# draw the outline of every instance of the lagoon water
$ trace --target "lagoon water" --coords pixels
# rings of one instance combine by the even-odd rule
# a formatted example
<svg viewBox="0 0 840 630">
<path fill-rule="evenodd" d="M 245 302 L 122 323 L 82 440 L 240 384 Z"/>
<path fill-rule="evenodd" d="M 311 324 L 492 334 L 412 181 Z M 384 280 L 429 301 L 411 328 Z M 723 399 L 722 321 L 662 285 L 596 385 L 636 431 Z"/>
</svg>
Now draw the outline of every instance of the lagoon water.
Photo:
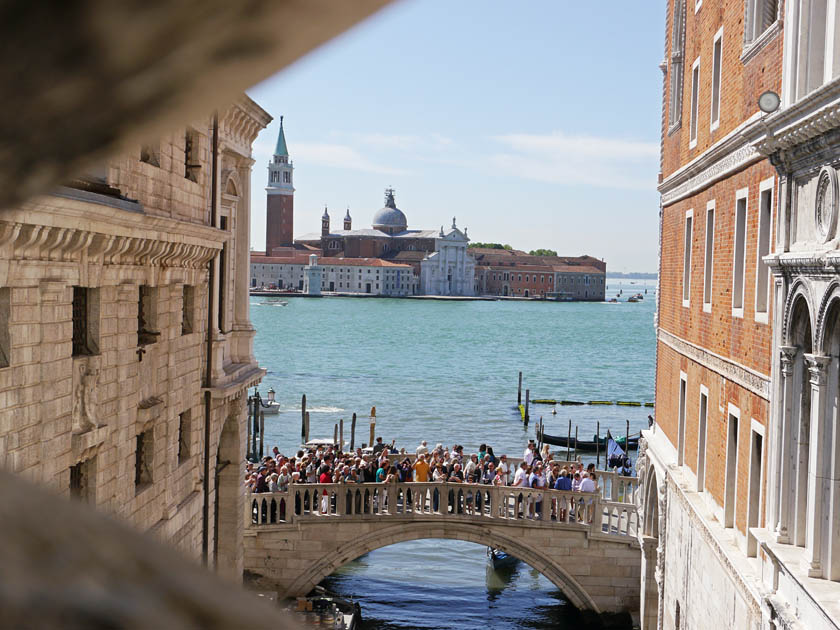
<svg viewBox="0 0 840 630">
<path fill-rule="evenodd" d="M 260 364 L 269 369 L 260 393 L 274 387 L 282 413 L 266 417 L 266 444 L 289 454 L 300 445 L 300 398 L 305 392 L 310 413 L 310 437 L 332 438 L 335 424 L 343 417 L 348 442 L 352 413 L 358 413 L 356 443 L 368 442 L 370 407 L 376 406 L 376 433 L 413 452 L 420 441 L 463 444 L 466 452 L 475 452 L 482 441 L 492 445 L 496 454 L 521 455 L 541 415 L 548 433 L 566 435 L 570 421 L 581 439 L 591 440 L 599 420 L 602 432 L 624 435 L 626 419 L 632 433 L 646 427 L 650 408 L 607 406 L 556 406 L 532 405 L 530 427 L 524 428 L 516 406 L 517 374 L 521 370 L 532 397 L 574 400 L 620 400 L 652 402 L 654 385 L 654 280 L 608 280 L 609 297 L 623 289 L 622 301 L 632 293 L 648 291 L 640 303 L 471 302 L 348 298 L 251 298 L 251 319 L 257 330 L 255 351 Z M 379 549 L 349 564 L 325 581 L 326 587 L 360 601 L 366 628 L 387 629 L 443 628 L 476 629 L 579 627 L 575 611 L 564 603 L 562 592 L 524 563 L 508 575 L 487 575 L 485 547 L 456 541 L 424 540 Z"/>
</svg>

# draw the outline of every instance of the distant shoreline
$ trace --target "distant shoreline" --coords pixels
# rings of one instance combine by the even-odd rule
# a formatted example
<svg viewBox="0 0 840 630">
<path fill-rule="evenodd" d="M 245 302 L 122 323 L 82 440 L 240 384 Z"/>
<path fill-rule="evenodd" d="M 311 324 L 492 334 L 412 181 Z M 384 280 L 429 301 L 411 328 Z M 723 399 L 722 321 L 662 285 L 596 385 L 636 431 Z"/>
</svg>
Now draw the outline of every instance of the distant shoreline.
<svg viewBox="0 0 840 630">
<path fill-rule="evenodd" d="M 657 279 L 658 273 L 638 273 L 630 272 L 626 273 L 616 272 L 607 272 L 606 274 L 607 278 L 617 278 L 622 279 L 622 278 L 645 279 Z"/>
</svg>

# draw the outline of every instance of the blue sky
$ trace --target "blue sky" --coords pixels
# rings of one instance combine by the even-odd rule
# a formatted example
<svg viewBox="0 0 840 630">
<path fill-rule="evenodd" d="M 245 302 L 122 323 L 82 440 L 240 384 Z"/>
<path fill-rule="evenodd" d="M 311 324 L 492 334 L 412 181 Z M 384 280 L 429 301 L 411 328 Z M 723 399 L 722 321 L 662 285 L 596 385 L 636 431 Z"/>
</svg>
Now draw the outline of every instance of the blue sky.
<svg viewBox="0 0 840 630">
<path fill-rule="evenodd" d="M 295 170 L 295 236 L 318 230 L 325 203 L 337 228 L 348 205 L 356 227 L 369 227 L 387 186 L 395 187 L 397 204 L 406 214 L 410 228 L 432 229 L 456 219 L 473 240 L 504 242 L 520 249 L 551 248 L 564 255 L 590 254 L 604 259 L 613 271 L 655 271 L 657 262 L 659 134 L 662 76 L 658 66 L 663 54 L 664 16 L 662 2 L 586 1 L 400 0 L 248 92 L 275 120 L 255 141 L 252 183 L 252 246 L 264 247 L 266 166 L 272 154 L 281 113 Z"/>
</svg>

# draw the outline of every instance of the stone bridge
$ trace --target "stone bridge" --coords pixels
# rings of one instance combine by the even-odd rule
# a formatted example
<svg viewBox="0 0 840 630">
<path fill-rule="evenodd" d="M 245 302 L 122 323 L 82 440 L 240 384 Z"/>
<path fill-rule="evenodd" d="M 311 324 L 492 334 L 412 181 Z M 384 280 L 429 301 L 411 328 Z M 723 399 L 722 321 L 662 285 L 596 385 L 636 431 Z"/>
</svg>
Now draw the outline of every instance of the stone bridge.
<svg viewBox="0 0 840 630">
<path fill-rule="evenodd" d="M 513 555 L 545 575 L 579 609 L 597 613 L 638 612 L 639 602 L 641 556 L 637 538 L 638 516 L 634 500 L 636 478 L 613 477 L 603 472 L 598 476 L 607 482 L 601 494 L 452 483 L 330 484 L 293 484 L 286 493 L 250 494 L 246 503 L 244 540 L 246 572 L 260 589 L 275 590 L 283 597 L 304 596 L 326 576 L 363 554 L 388 545 L 419 539 L 455 539 L 494 547 Z"/>
</svg>

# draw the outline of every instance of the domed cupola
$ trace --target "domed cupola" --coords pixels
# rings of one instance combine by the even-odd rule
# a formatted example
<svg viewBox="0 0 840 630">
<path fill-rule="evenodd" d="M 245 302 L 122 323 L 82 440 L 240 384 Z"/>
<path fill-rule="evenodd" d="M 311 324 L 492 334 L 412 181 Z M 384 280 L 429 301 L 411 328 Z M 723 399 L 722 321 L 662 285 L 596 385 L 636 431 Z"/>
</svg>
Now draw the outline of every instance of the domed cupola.
<svg viewBox="0 0 840 630">
<path fill-rule="evenodd" d="M 394 196 L 394 191 L 391 187 L 385 190 L 385 206 L 376 212 L 373 219 L 373 228 L 384 232 L 388 234 L 394 234 L 402 232 L 407 229 L 407 222 L 406 217 L 403 212 L 396 207 Z"/>
</svg>

